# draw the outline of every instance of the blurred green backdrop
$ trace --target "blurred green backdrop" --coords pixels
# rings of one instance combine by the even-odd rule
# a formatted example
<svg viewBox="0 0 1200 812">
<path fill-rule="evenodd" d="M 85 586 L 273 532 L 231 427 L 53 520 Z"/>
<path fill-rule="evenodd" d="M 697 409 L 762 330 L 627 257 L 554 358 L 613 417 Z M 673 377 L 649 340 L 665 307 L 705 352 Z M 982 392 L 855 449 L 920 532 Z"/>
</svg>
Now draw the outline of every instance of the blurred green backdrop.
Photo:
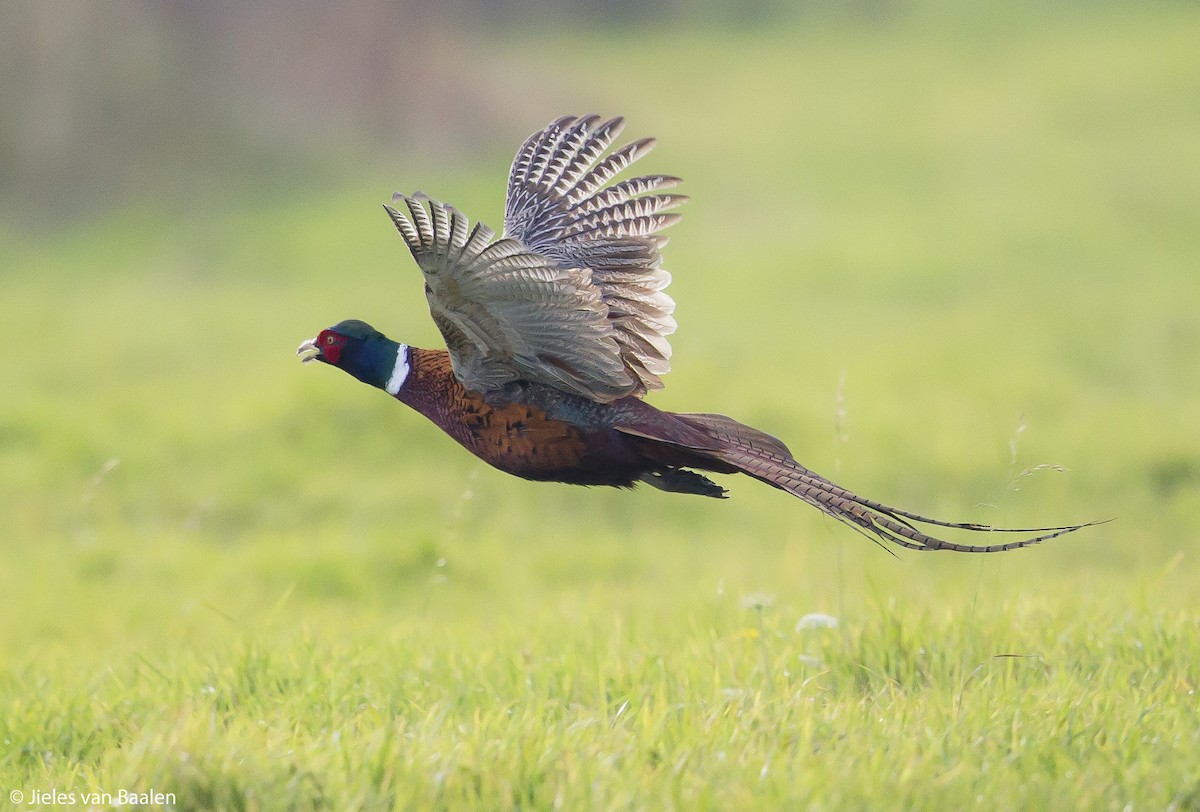
<svg viewBox="0 0 1200 812">
<path fill-rule="evenodd" d="M 784 614 L 826 610 L 844 619 L 1034 604 L 1073 629 L 1095 617 L 1181 612 L 1195 630 L 1200 479 L 1200 12 L 1194 4 L 695 3 L 451 4 L 105 3 L 53 4 L 19 1 L 0 8 L 0 315 L 7 335 L 0 361 L 0 592 L 9 608 L 0 624 L 0 663 L 20 682 L 173 660 L 177 650 L 219 655 L 230 636 L 334 639 L 424 621 L 446 629 L 447 646 L 563 616 L 591 629 L 613 617 L 694 628 L 697 615 L 766 592 Z M 691 199 L 665 253 L 678 305 L 674 371 L 652 402 L 665 409 L 723 412 L 784 438 L 803 463 L 866 495 L 930 515 L 1026 526 L 1117 517 L 1117 521 L 1037 549 L 1002 557 L 888 556 L 799 503 L 748 480 L 726 480 L 734 498 L 723 503 L 650 492 L 605 492 L 522 482 L 488 470 L 419 418 L 334 371 L 299 366 L 293 347 L 339 318 L 362 317 L 409 344 L 439 346 L 414 267 L 379 206 L 396 190 L 422 190 L 498 227 L 508 161 L 520 140 L 558 114 L 625 114 L 629 137 L 658 136 L 659 148 L 638 168 L 681 175 Z"/>
<path fill-rule="evenodd" d="M 1200 277 L 1197 14 L 1191 6 L 953 6 L 896 3 L 730 6 L 562 7 L 549 16 L 515 1 L 497 14 L 463 3 L 438 11 L 380 2 L 298 12 L 284 4 L 6 4 L 3 148 L 4 389 L 2 431 L 6 579 L 61 601 L 47 585 L 99 555 L 106 578 L 182 544 L 220 580 L 223 555 L 266 555 L 261 537 L 281 538 L 300 560 L 315 554 L 313 536 L 327 535 L 342 566 L 356 567 L 352 538 L 365 534 L 400 561 L 459 536 L 465 557 L 484 544 L 519 556 L 580 539 L 588 554 L 618 558 L 692 525 L 699 568 L 710 545 L 733 558 L 762 558 L 788 589 L 806 589 L 804 570 L 774 567 L 781 545 L 805 562 L 843 553 L 878 577 L 921 577 L 928 566 L 980 567 L 957 559 L 893 561 L 778 494 L 740 480 L 726 505 L 649 493 L 604 493 L 511 481 L 479 465 L 418 419 L 327 370 L 300 369 L 291 352 L 298 340 L 343 317 L 364 317 L 403 341 L 438 346 L 412 265 L 378 206 L 395 189 L 423 189 L 496 226 L 510 154 L 523 136 L 562 112 L 624 113 L 631 137 L 657 134 L 661 145 L 643 166 L 684 176 L 691 198 L 667 254 L 679 306 L 675 372 L 654 402 L 665 408 L 723 411 L 787 439 L 805 463 L 873 496 L 930 513 L 1023 524 L 1119 517 L 1118 522 L 1022 558 L 1063 577 L 1086 578 L 1096 567 L 1163 566 L 1182 553 L 1191 574 L 1200 481 Z M 9 622 L 11 643 L 45 639 L 35 628 Z M 1009 558 L 984 565 L 1015 575 Z"/>
</svg>

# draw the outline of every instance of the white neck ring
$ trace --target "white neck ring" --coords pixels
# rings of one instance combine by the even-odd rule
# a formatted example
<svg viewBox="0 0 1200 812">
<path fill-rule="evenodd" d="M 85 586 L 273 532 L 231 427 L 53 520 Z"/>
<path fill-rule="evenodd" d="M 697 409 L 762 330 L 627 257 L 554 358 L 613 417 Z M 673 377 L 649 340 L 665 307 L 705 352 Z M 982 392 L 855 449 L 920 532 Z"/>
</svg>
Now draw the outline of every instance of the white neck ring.
<svg viewBox="0 0 1200 812">
<path fill-rule="evenodd" d="M 390 377 L 385 386 L 385 391 L 391 395 L 396 396 L 404 384 L 410 371 L 409 354 L 409 347 L 399 343 L 394 367 Z"/>
</svg>

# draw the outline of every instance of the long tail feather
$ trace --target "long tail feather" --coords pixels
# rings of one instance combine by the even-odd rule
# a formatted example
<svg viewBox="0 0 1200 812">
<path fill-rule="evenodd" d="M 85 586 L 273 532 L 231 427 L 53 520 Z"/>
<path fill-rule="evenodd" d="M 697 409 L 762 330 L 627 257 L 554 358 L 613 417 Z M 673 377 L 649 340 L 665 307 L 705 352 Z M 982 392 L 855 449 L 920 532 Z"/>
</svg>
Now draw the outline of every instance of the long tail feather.
<svg viewBox="0 0 1200 812">
<path fill-rule="evenodd" d="M 999 528 L 976 523 L 944 521 L 897 509 L 876 501 L 861 497 L 800 465 L 781 441 L 721 415 L 678 415 L 716 439 L 720 449 L 702 453 L 734 467 L 746 474 L 795 496 L 834 518 L 866 533 L 876 540 L 915 550 L 944 550 L 975 553 L 1001 552 L 1026 547 L 1068 534 L 1100 522 L 1040 528 Z M 987 545 L 962 544 L 935 537 L 917 528 L 916 523 L 973 532 L 1002 533 L 1032 533 L 1036 535 L 1016 541 Z"/>
</svg>

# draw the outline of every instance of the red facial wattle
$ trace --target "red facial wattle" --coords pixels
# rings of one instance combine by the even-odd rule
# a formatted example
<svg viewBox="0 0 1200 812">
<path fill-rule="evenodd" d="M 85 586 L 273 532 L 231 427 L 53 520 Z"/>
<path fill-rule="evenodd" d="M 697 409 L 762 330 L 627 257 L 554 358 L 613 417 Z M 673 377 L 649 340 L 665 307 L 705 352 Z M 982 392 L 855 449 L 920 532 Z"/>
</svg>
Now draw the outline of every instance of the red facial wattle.
<svg viewBox="0 0 1200 812">
<path fill-rule="evenodd" d="M 297 354 L 304 363 L 319 361 L 340 367 L 341 355 L 346 343 L 345 337 L 331 329 L 325 329 L 318 336 L 302 343 L 297 350 Z"/>
<path fill-rule="evenodd" d="M 315 342 L 320 354 L 317 358 L 332 365 L 338 365 L 344 344 L 344 338 L 331 330 L 324 330 L 318 336 Z"/>
</svg>

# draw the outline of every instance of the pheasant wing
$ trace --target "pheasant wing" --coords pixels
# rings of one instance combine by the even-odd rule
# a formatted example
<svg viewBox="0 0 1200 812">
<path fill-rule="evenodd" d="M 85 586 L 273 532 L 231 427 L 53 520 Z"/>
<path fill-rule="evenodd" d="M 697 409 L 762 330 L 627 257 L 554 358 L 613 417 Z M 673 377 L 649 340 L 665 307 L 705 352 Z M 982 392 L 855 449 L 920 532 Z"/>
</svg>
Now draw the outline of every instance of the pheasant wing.
<svg viewBox="0 0 1200 812">
<path fill-rule="evenodd" d="M 676 329 L 673 300 L 664 292 L 671 277 L 662 267 L 661 247 L 668 241 L 657 233 L 681 219 L 678 214 L 669 212 L 687 199 L 683 195 L 663 193 L 679 184 L 679 178 L 665 175 L 645 175 L 610 184 L 616 176 L 653 149 L 654 139 L 645 138 L 608 152 L 625 125 L 620 117 L 601 122 L 598 116 L 561 117 L 527 139 L 517 153 L 510 172 L 505 213 L 505 236 L 515 239 L 559 268 L 586 268 L 604 306 L 623 365 L 633 384 L 625 394 L 638 395 L 662 387 L 660 376 L 669 371 L 671 350 L 667 337 Z"/>
<path fill-rule="evenodd" d="M 562 266 L 511 237 L 496 239 L 493 230 L 482 224 L 473 225 L 457 210 L 418 193 L 412 196 L 397 194 L 386 209 L 422 271 L 431 315 L 447 344 L 456 376 L 466 388 L 487 394 L 517 380 L 537 381 L 605 402 L 628 394 L 637 385 L 625 367 L 601 290 L 591 282 L 591 273 L 584 268 Z"/>
</svg>

